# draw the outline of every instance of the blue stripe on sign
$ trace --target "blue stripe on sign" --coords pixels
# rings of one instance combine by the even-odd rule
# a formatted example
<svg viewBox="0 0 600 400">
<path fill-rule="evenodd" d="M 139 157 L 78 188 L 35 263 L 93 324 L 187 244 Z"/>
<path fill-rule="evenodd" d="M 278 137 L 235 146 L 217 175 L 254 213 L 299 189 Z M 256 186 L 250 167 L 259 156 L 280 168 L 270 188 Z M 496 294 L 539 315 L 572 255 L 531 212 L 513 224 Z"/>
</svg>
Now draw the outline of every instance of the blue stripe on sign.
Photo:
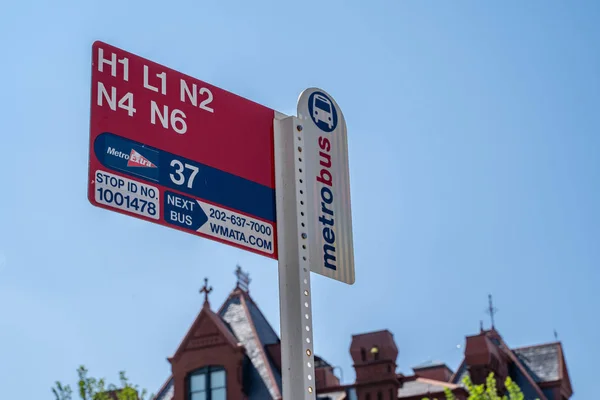
<svg viewBox="0 0 600 400">
<path fill-rule="evenodd" d="M 158 172 L 158 184 L 230 208 L 270 221 L 275 222 L 276 218 L 275 197 L 275 190 L 271 188 L 209 166 L 118 136 L 108 132 L 104 132 L 97 137 L 94 143 L 94 150 L 97 158 L 105 167 L 152 182 L 156 182 L 155 172 Z M 145 167 L 127 167 L 125 160 L 115 160 L 115 157 L 130 153 L 132 149 L 140 152 L 144 152 L 156 168 L 152 168 L 152 173 L 140 171 Z M 192 187 L 188 189 L 188 183 L 195 168 L 199 171 L 194 175 Z M 115 152 L 108 148 L 116 148 L 118 143 L 120 153 L 115 156 Z M 179 185 L 173 181 L 182 181 Z"/>
</svg>

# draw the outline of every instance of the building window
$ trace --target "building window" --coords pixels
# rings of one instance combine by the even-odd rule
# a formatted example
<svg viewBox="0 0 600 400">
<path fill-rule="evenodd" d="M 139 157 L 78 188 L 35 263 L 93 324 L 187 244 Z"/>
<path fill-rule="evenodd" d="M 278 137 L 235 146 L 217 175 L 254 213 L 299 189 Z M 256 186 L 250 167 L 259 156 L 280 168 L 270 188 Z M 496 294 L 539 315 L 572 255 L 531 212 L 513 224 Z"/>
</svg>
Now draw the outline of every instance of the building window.
<svg viewBox="0 0 600 400">
<path fill-rule="evenodd" d="M 373 356 L 374 360 L 379 360 L 379 348 L 377 346 L 373 346 L 370 351 Z"/>
<path fill-rule="evenodd" d="M 221 367 L 210 366 L 193 371 L 188 378 L 189 395 L 187 400 L 226 400 L 226 376 L 225 369 Z"/>
</svg>

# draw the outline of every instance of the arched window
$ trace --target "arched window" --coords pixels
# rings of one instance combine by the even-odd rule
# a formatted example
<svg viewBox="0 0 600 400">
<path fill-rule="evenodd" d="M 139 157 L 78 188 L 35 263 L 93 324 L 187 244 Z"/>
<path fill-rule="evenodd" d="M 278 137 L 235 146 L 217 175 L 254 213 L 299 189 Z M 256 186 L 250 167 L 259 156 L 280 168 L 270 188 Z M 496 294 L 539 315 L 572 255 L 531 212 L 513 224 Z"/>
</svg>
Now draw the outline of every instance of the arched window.
<svg viewBox="0 0 600 400">
<path fill-rule="evenodd" d="M 226 373 L 224 368 L 219 366 L 210 366 L 196 370 L 189 374 L 188 379 L 188 387 L 189 393 L 188 400 L 226 400 Z"/>
</svg>

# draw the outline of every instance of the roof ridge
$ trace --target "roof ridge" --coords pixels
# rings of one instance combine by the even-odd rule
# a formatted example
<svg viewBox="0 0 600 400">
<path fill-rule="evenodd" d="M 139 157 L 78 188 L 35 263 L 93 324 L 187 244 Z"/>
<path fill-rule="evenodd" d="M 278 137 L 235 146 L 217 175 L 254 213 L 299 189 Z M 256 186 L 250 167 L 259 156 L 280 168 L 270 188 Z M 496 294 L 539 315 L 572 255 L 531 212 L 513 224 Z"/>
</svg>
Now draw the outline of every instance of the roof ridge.
<svg viewBox="0 0 600 400">
<path fill-rule="evenodd" d="M 524 346 L 516 347 L 512 349 L 514 351 L 519 350 L 523 350 L 531 348 L 541 347 L 555 345 L 562 345 L 561 341 L 551 341 L 553 342 L 548 342 L 532 345 L 528 345 Z"/>
<path fill-rule="evenodd" d="M 241 290 L 237 287 L 233 289 L 225 300 L 220 307 L 217 312 L 217 314 L 221 314 L 225 307 L 229 302 L 229 300 L 236 296 L 238 292 L 241 292 Z"/>
<path fill-rule="evenodd" d="M 260 310 L 256 305 L 247 292 L 240 290 L 242 292 L 241 301 L 243 303 L 243 308 L 250 326 L 255 337 L 259 345 L 258 350 L 262 357 L 275 392 L 276 392 L 276 398 L 281 399 L 282 395 L 278 384 L 273 372 L 269 358 L 265 351 L 264 345 L 261 341 L 256 328 L 254 321 L 251 316 L 248 307 L 246 303 L 246 296 L 253 303 L 264 318 L 264 316 Z"/>
<path fill-rule="evenodd" d="M 250 295 L 249 292 L 245 291 L 238 287 L 235 287 L 232 291 L 219 310 L 218 312 L 219 316 L 221 313 L 232 298 L 237 297 L 242 298 L 246 301 L 248 301 L 253 305 L 260 315 L 260 316 L 268 326 L 274 335 L 278 338 L 279 342 L 281 340 L 279 335 L 275 330 L 258 305 Z M 248 318 L 254 322 L 250 314 Z"/>
<path fill-rule="evenodd" d="M 279 341 L 279 337 L 269 322 L 256 303 L 245 290 L 237 287 L 232 290 L 227 299 L 220 308 L 219 313 L 220 318 L 231 324 L 228 315 L 232 309 L 235 314 L 239 313 L 240 320 L 232 326 L 233 332 L 244 346 L 251 346 L 246 350 L 252 353 L 251 360 L 267 390 L 269 391 L 270 398 L 278 399 L 282 399 L 281 388 L 278 379 L 280 372 L 272 362 L 266 351 L 263 339 L 263 335 L 259 335 L 259 327 L 261 332 L 265 331 L 264 323 L 272 333 L 274 341 L 275 337 Z M 240 326 L 239 322 L 243 322 L 243 337 L 239 336 L 239 330 Z"/>
</svg>

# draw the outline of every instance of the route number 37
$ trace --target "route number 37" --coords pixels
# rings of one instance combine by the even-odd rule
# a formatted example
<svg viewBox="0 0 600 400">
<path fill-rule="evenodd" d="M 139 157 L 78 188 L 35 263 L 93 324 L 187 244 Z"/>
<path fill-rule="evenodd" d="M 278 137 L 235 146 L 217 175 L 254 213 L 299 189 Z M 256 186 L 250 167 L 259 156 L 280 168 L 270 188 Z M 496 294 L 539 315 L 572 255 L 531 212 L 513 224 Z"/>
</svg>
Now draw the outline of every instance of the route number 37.
<svg viewBox="0 0 600 400">
<path fill-rule="evenodd" d="M 199 170 L 199 168 L 193 165 L 187 163 L 183 164 L 178 159 L 173 159 L 170 164 L 170 166 L 175 168 L 174 173 L 170 173 L 170 178 L 173 183 L 180 186 L 186 183 L 186 177 L 184 174 L 184 170 L 190 170 L 191 172 L 187 180 L 186 186 L 191 189 L 195 178 Z"/>
</svg>

